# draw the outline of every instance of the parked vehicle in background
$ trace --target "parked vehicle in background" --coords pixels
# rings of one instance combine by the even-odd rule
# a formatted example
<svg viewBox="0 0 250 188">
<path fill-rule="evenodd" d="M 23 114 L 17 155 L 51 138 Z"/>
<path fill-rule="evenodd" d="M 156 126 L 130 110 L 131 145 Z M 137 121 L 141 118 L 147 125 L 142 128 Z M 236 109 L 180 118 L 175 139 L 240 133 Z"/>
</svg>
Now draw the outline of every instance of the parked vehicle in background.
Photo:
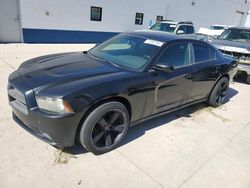
<svg viewBox="0 0 250 188">
<path fill-rule="evenodd" d="M 170 20 L 164 20 L 159 22 L 158 22 L 153 25 L 150 29 L 151 30 L 163 31 L 166 32 L 176 34 L 193 34 L 195 33 L 195 29 L 193 23 L 191 22 L 177 22 Z"/>
<path fill-rule="evenodd" d="M 246 76 L 246 81 L 249 85 L 250 83 L 250 28 L 239 28 L 233 27 L 235 28 L 230 28 L 226 30 L 216 39 L 212 40 L 211 43 L 212 44 L 217 48 L 224 54 L 234 57 L 238 60 L 239 64 L 238 69 L 238 73 L 236 74 L 242 74 Z"/>
<path fill-rule="evenodd" d="M 129 126 L 150 118 L 197 103 L 207 101 L 211 106 L 216 107 L 222 105 L 229 85 L 229 81 L 234 75 L 237 64 L 235 59 L 224 56 L 213 46 L 205 42 L 168 34 L 163 32 L 145 31 L 120 34 L 86 52 L 68 53 L 49 55 L 32 59 L 25 62 L 14 72 L 9 76 L 8 95 L 13 112 L 13 117 L 16 122 L 37 136 L 51 144 L 60 147 L 73 146 L 77 137 L 85 149 L 96 154 L 101 154 L 116 148 L 126 135 Z"/>
<path fill-rule="evenodd" d="M 205 28 L 201 27 L 197 33 L 210 36 L 215 37 L 216 37 L 220 35 L 227 29 L 228 29 L 228 26 L 222 25 L 213 25 L 208 28 Z"/>
</svg>

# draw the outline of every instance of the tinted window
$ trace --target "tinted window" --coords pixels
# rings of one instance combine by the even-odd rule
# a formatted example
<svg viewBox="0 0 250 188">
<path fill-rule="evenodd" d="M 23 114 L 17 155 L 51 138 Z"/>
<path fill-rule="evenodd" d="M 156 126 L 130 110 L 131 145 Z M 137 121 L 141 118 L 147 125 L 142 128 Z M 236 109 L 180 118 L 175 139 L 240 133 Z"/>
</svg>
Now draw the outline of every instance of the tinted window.
<svg viewBox="0 0 250 188">
<path fill-rule="evenodd" d="M 154 30 L 164 31 L 172 33 L 174 32 L 176 28 L 176 24 L 164 23 L 157 23 L 155 24 L 149 29 Z"/>
<path fill-rule="evenodd" d="M 217 53 L 215 49 L 216 48 L 210 47 L 211 59 L 216 59 L 216 55 Z"/>
<path fill-rule="evenodd" d="M 90 14 L 91 18 L 91 21 L 101 21 L 102 19 L 102 8 L 100 7 L 95 7 L 91 6 L 91 16 Z"/>
<path fill-rule="evenodd" d="M 241 40 L 246 41 L 250 41 L 250 29 L 228 29 L 223 32 L 219 38 L 222 39 L 234 40 L 238 41 L 236 40 L 243 41 Z"/>
<path fill-rule="evenodd" d="M 203 44 L 193 44 L 194 54 L 195 58 L 195 62 L 199 62 L 206 61 L 211 59 L 210 56 L 210 51 L 208 46 Z"/>
<path fill-rule="evenodd" d="M 173 67 L 178 67 L 183 66 L 189 64 L 189 50 L 188 43 L 177 43 L 179 44 L 175 44 L 171 45 L 168 47 L 167 48 L 163 54 L 160 58 L 158 62 L 162 64 L 171 65 L 175 66 Z"/>
<path fill-rule="evenodd" d="M 132 69 L 142 69 L 144 65 L 148 62 L 153 55 L 157 53 L 157 52 L 164 43 L 159 41 L 147 39 L 139 37 L 132 36 L 126 35 L 121 34 L 105 42 L 90 50 L 88 53 L 93 56 L 119 66 Z"/>
<path fill-rule="evenodd" d="M 186 26 L 185 25 L 181 25 L 181 27 L 180 25 L 177 31 L 177 33 L 181 31 L 183 31 L 183 34 L 186 33 Z"/>
<path fill-rule="evenodd" d="M 210 29 L 217 30 L 224 30 L 226 28 L 222 26 L 210 26 Z"/>
<path fill-rule="evenodd" d="M 186 26 L 186 34 L 193 34 L 194 32 L 194 28 L 191 26 Z"/>
</svg>

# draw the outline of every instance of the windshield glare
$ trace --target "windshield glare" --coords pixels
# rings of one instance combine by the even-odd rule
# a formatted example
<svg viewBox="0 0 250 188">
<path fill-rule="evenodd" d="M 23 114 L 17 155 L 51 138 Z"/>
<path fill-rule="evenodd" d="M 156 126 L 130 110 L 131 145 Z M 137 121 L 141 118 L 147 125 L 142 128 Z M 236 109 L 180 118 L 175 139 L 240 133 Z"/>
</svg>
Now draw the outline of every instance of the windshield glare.
<svg viewBox="0 0 250 188">
<path fill-rule="evenodd" d="M 164 23 L 157 23 L 153 25 L 150 29 L 152 30 L 165 31 L 165 32 L 174 33 L 174 32 L 176 28 L 176 24 Z"/>
<path fill-rule="evenodd" d="M 250 41 L 250 30 L 244 30 L 236 29 L 238 30 L 234 29 L 229 29 L 225 31 L 224 31 L 219 38 L 220 39 L 235 40 L 241 40 Z"/>
<path fill-rule="evenodd" d="M 89 53 L 97 58 L 98 58 L 111 63 L 125 68 L 134 69 L 139 69 L 145 66 L 149 60 L 159 49 L 163 44 L 163 43 L 159 41 L 151 40 L 134 36 L 126 35 L 122 34 L 105 42 L 94 48 L 89 51 Z"/>
</svg>

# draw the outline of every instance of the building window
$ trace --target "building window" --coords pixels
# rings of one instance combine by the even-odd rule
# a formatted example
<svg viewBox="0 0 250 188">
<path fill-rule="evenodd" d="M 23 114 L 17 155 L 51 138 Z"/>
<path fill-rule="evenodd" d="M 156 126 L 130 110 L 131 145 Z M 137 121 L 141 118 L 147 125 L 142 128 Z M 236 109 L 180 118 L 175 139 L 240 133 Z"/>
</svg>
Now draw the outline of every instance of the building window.
<svg viewBox="0 0 250 188">
<path fill-rule="evenodd" d="M 138 25 L 143 25 L 143 13 L 136 13 L 135 20 L 135 24 Z"/>
<path fill-rule="evenodd" d="M 91 16 L 90 14 L 91 18 L 91 21 L 101 21 L 102 19 L 102 8 L 101 7 L 97 7 L 91 6 Z"/>
<path fill-rule="evenodd" d="M 163 16 L 157 16 L 156 18 L 156 22 L 159 22 L 163 20 Z"/>
</svg>

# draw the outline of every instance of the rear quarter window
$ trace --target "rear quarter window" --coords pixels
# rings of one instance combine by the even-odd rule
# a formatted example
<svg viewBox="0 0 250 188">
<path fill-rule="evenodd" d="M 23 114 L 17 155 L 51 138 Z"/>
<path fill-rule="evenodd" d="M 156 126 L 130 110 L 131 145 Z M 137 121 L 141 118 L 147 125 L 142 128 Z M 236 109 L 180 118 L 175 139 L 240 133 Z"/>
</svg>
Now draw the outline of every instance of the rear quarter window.
<svg viewBox="0 0 250 188">
<path fill-rule="evenodd" d="M 204 44 L 194 43 L 193 46 L 194 52 L 195 62 L 199 62 L 208 61 L 211 59 L 210 52 L 210 47 L 208 45 Z"/>
<path fill-rule="evenodd" d="M 217 57 L 217 52 L 215 48 L 214 47 L 210 47 L 211 60 L 212 59 L 216 59 Z"/>
</svg>

